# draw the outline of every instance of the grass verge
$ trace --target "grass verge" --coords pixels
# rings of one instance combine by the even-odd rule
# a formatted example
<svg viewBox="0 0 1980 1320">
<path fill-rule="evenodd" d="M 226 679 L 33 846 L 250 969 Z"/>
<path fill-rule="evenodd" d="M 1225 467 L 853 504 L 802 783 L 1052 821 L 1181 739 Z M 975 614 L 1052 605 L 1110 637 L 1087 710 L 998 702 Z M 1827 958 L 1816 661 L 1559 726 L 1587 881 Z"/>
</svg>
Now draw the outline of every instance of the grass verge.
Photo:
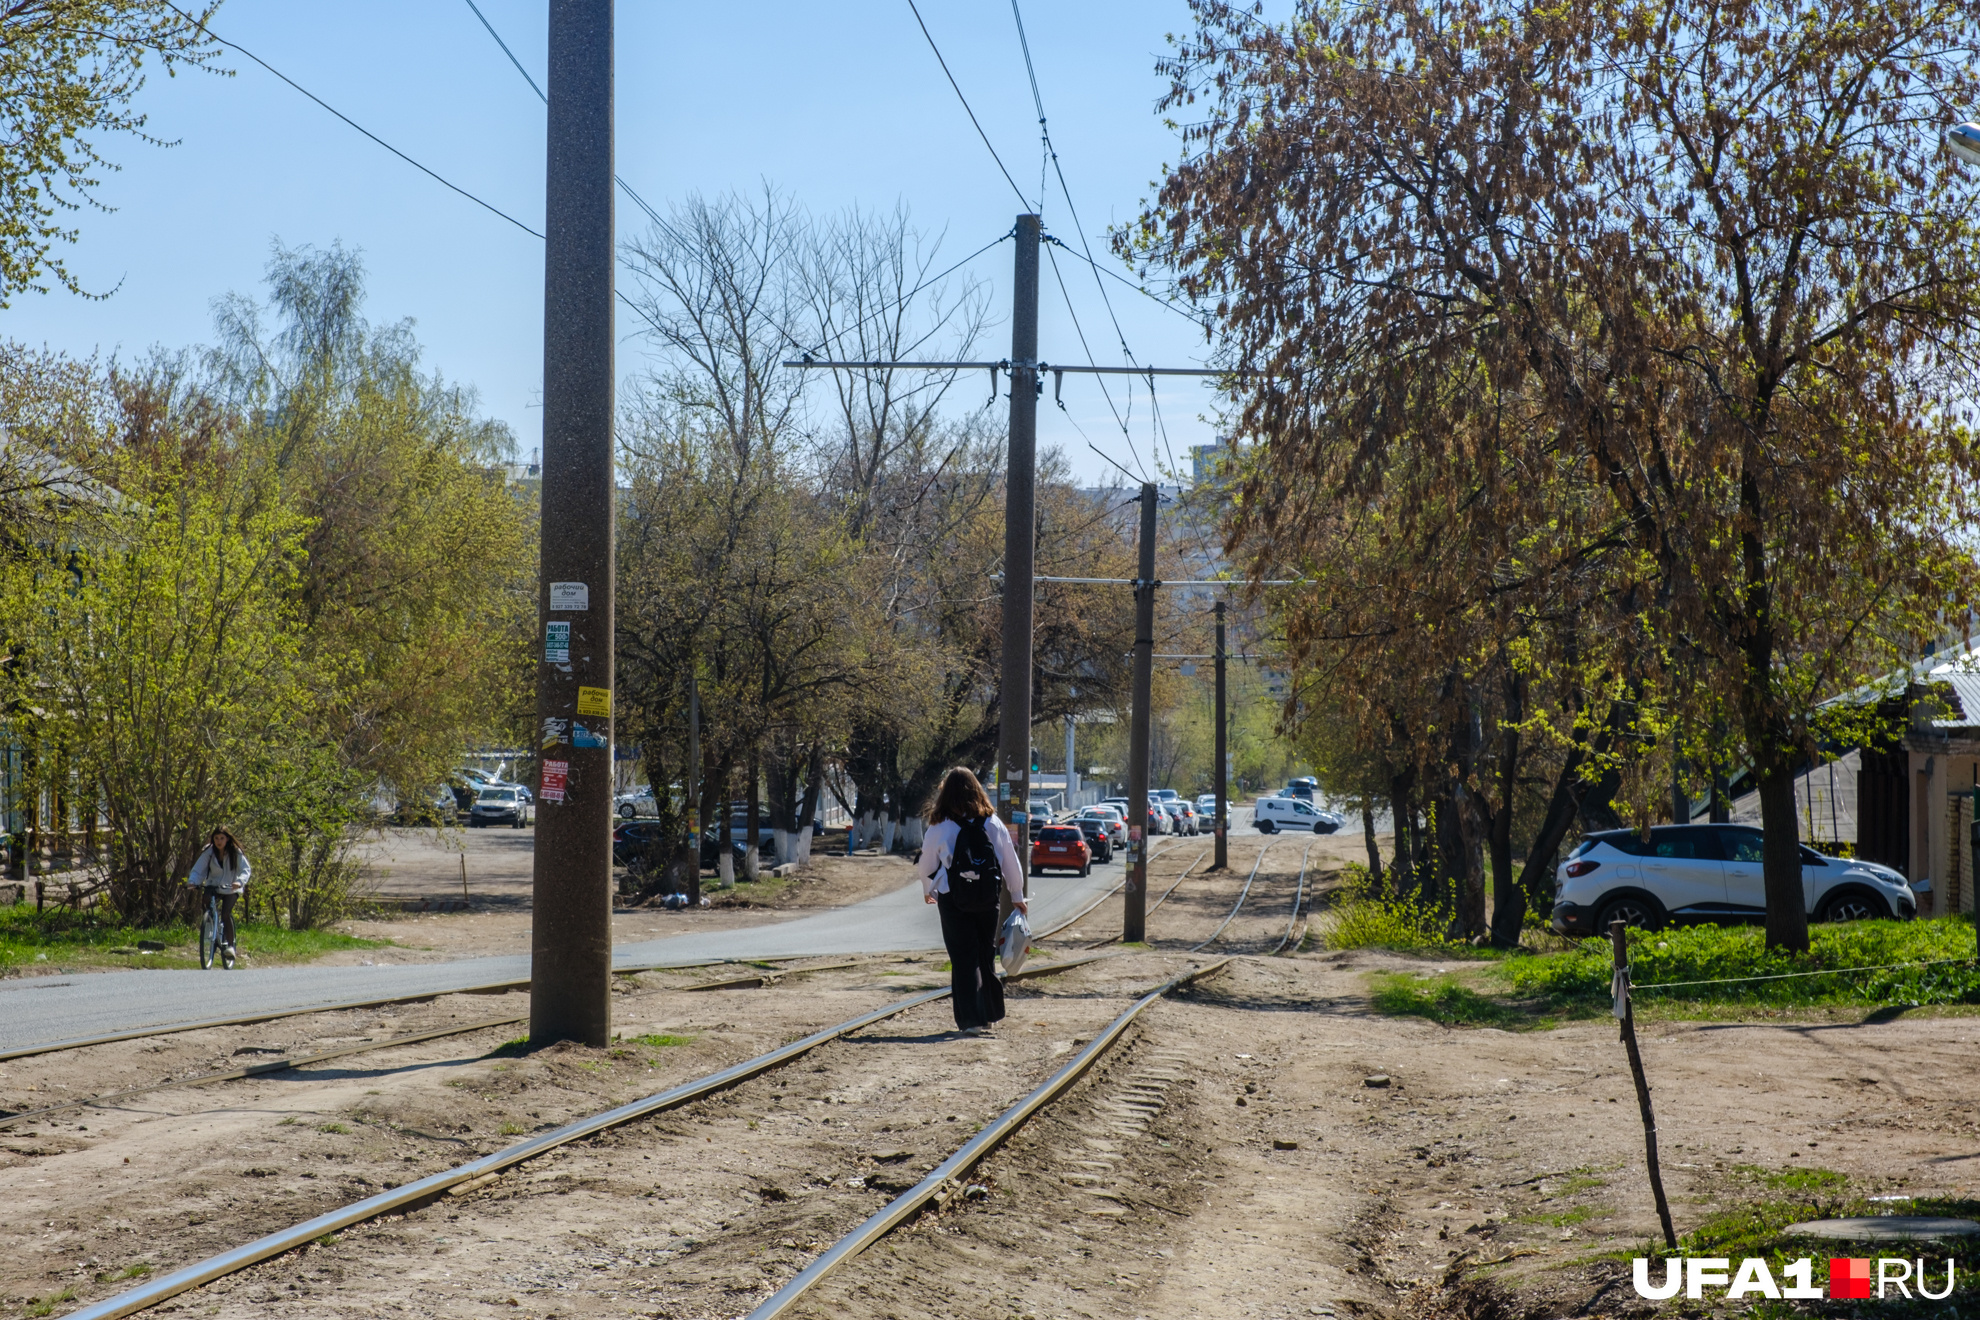
<svg viewBox="0 0 1980 1320">
<path fill-rule="evenodd" d="M 1629 941 L 1636 1014 L 1644 1019 L 1735 1016 L 1756 1012 L 1897 1009 L 1980 1003 L 1980 965 L 1972 960 L 1974 933 L 1964 917 L 1909 922 L 1873 921 L 1812 927 L 1810 952 L 1800 955 L 1767 950 L 1761 927 L 1693 926 L 1654 932 L 1631 931 Z M 1426 1018 L 1450 1026 L 1490 1026 L 1508 1029 L 1547 1027 L 1564 1020 L 1599 1016 L 1609 1011 L 1612 955 L 1608 941 L 1591 939 L 1553 953 L 1511 955 L 1482 961 L 1457 973 L 1376 975 L 1372 1003 L 1382 1013 Z M 1451 961 L 1457 950 L 1435 949 L 1439 961 Z M 1397 951 L 1430 952 L 1418 943 Z"/>
<path fill-rule="evenodd" d="M 198 968 L 198 934 L 190 923 L 148 927 L 129 925 L 103 909 L 77 913 L 54 909 L 37 912 L 31 904 L 0 906 L 0 975 L 29 970 L 52 972 L 133 967 L 178 969 Z M 385 947 L 391 942 L 362 939 L 328 930 L 292 930 L 272 924 L 240 922 L 237 927 L 237 943 L 241 953 L 254 963 L 268 965 L 303 963 L 336 951 Z M 164 945 L 160 951 L 142 951 L 140 942 Z"/>
</svg>

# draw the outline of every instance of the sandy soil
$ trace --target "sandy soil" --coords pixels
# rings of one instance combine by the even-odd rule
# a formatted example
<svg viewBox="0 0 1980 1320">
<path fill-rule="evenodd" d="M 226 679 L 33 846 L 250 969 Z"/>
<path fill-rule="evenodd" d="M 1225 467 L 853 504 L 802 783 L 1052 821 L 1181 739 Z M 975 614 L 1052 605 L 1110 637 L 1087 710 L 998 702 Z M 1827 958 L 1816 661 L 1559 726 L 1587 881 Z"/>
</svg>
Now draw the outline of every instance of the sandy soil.
<svg viewBox="0 0 1980 1320">
<path fill-rule="evenodd" d="M 1610 1021 L 1525 1033 L 1448 1029 L 1370 1012 L 1369 973 L 1437 966 L 1388 954 L 1245 955 L 1197 989 L 1161 1003 L 1070 1095 L 980 1167 L 985 1196 L 922 1219 L 830 1278 L 802 1306 L 815 1317 L 1257 1317 L 1389 1314 L 1445 1278 L 1482 1265 L 1543 1315 L 1645 1315 L 1614 1256 L 1654 1233 L 1629 1079 Z M 1010 1018 L 991 1040 L 952 1038 L 946 1004 L 927 1005 L 716 1098 L 531 1162 L 471 1193 L 365 1226 L 179 1298 L 168 1309 L 203 1316 L 640 1316 L 717 1320 L 739 1315 L 1028 1089 L 1140 992 L 1181 968 L 1229 912 L 1258 844 L 1226 875 L 1188 878 L 1149 920 L 1153 945 L 1013 990 Z M 512 1026 L 247 1081 L 167 1092 L 0 1134 L 0 1297 L 17 1309 L 72 1288 L 82 1299 L 109 1295 L 122 1271 L 170 1268 L 386 1185 L 434 1171 L 553 1123 L 674 1084 L 941 980 L 938 962 L 875 962 L 744 991 L 679 993 L 699 973 L 643 974 L 615 1004 L 624 1039 L 607 1051 L 563 1046 L 519 1056 L 493 1053 Z M 1756 1193 L 1740 1167 L 1837 1169 L 1864 1192 L 1965 1194 L 1980 1154 L 1965 1078 L 1980 1018 L 1881 1014 L 1862 1022 L 1825 1017 L 1643 1026 L 1679 1229 Z M 454 999 L 108 1046 L 0 1065 L 0 1102 L 10 1109 L 233 1062 L 239 1048 L 288 1048 L 525 1010 L 518 994 Z M 1270 947 L 1285 933 L 1303 840 L 1272 841 L 1243 909 L 1209 953 Z"/>
</svg>

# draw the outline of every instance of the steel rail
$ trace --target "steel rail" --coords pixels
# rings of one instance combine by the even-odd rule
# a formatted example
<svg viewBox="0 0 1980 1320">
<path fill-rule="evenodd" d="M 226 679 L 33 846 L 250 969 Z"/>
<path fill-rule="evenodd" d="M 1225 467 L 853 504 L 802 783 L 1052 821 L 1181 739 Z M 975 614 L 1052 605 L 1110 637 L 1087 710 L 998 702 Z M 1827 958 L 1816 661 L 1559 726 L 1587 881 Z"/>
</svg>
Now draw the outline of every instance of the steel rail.
<svg viewBox="0 0 1980 1320">
<path fill-rule="evenodd" d="M 918 1006 L 947 997 L 951 991 L 942 987 L 917 994 L 820 1031 L 778 1049 L 688 1083 L 573 1122 L 500 1151 L 323 1214 L 144 1283 L 103 1300 L 68 1313 L 64 1320 L 111 1320 L 140 1312 L 172 1297 L 308 1243 L 325 1234 L 428 1199 L 461 1184 L 490 1175 L 573 1142 L 647 1116 L 686 1105 L 784 1065 L 822 1045 Z"/>
<path fill-rule="evenodd" d="M 1234 919 L 1244 904 L 1270 845 L 1269 842 L 1261 848 L 1259 856 L 1247 878 L 1238 898 L 1230 912 L 1214 933 L 1209 938 L 1190 949 L 1192 953 L 1197 952 L 1218 940 Z"/>
<path fill-rule="evenodd" d="M 910 1189 L 835 1243 L 747 1316 L 747 1320 L 772 1320 L 783 1313 L 815 1284 L 917 1213 L 951 1181 L 970 1170 L 1025 1123 L 1077 1081 L 1103 1053 L 1114 1045 L 1143 1010 L 1176 988 L 1220 970 L 1232 960 L 1223 957 L 1202 968 L 1179 975 L 1141 997 L 1111 1023 L 1069 1063 L 961 1147 Z"/>
<path fill-rule="evenodd" d="M 1267 956 L 1274 956 L 1281 952 L 1292 939 L 1294 929 L 1299 919 L 1303 898 L 1304 879 L 1308 869 L 1308 860 L 1312 847 L 1317 845 L 1316 841 L 1308 843 L 1302 854 L 1302 861 L 1296 889 L 1295 899 L 1285 935 L 1280 940 L 1269 952 Z"/>
<path fill-rule="evenodd" d="M 529 1017 L 525 1014 L 483 1020 L 310 1054 L 259 1061 L 237 1068 L 201 1074 L 102 1094 L 62 1104 L 0 1116 L 0 1129 L 8 1128 L 49 1114 L 98 1106 L 105 1103 L 163 1090 L 245 1078 L 294 1069 L 351 1055 L 376 1051 L 525 1022 Z"/>
<path fill-rule="evenodd" d="M 1090 914 L 1120 891 L 1126 882 L 1125 874 L 1122 881 L 1078 913 L 1046 931 L 1034 933 L 1033 940 L 1043 940 L 1071 927 Z M 1155 852 L 1151 842 L 1150 862 L 1174 849 L 1166 847 Z"/>
<path fill-rule="evenodd" d="M 178 1034 L 215 1027 L 256 1024 L 291 1017 L 429 1001 L 451 994 L 489 994 L 528 989 L 531 983 L 527 978 L 385 997 L 342 1001 L 257 1013 L 165 1024 L 0 1050 L 0 1062 L 38 1055 L 169 1034 Z M 613 975 L 628 975 L 649 971 L 693 969 L 703 967 L 795 960 L 799 955 L 790 958 L 768 959 L 718 959 L 677 964 L 652 963 L 613 967 Z"/>
<path fill-rule="evenodd" d="M 569 1124 L 487 1156 L 329 1212 L 67 1314 L 63 1320 L 109 1320 L 138 1313 L 182 1293 L 308 1243 L 317 1237 L 493 1176 L 503 1170 L 577 1140 L 649 1115 L 680 1107 L 790 1063 L 815 1048 L 923 1004 L 948 997 L 947 987 L 924 991 L 697 1080 Z M 1002 979 L 1008 981 L 1047 976 L 1114 955 L 1098 955 L 1024 968 Z M 1200 978 L 1215 967 L 1191 974 Z"/>
<path fill-rule="evenodd" d="M 1205 849 L 1177 878 L 1147 910 L 1146 916 L 1152 915 L 1180 885 L 1201 861 L 1210 854 L 1211 849 Z M 1111 937 L 1088 943 L 1085 947 L 1094 948 L 1117 942 Z"/>
</svg>

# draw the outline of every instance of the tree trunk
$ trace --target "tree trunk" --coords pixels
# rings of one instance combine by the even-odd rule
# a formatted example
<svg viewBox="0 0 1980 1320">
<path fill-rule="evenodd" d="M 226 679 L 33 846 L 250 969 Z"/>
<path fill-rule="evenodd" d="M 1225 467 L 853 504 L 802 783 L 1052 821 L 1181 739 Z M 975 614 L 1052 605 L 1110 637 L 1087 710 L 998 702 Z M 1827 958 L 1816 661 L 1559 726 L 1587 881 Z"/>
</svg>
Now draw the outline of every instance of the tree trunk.
<svg viewBox="0 0 1980 1320">
<path fill-rule="evenodd" d="M 1371 799 L 1364 793 L 1361 804 L 1361 815 L 1370 876 L 1374 884 L 1379 885 L 1382 880 L 1382 862 L 1374 823 Z"/>
<path fill-rule="evenodd" d="M 1524 685 L 1508 663 L 1505 667 L 1505 714 L 1499 724 L 1498 802 L 1489 822 L 1488 840 L 1492 872 L 1493 906 L 1490 934 L 1495 947 L 1508 948 L 1518 946 L 1528 906 L 1524 891 L 1519 885 L 1513 871 L 1511 833 L 1522 746 L 1517 723 L 1524 718 Z"/>
<path fill-rule="evenodd" d="M 1395 896 L 1403 897 L 1417 889 L 1416 857 L 1420 842 L 1414 826 L 1410 796 L 1413 770 L 1391 776 L 1389 788 L 1389 801 L 1393 825 L 1392 860 L 1389 870 L 1390 887 Z"/>
<path fill-rule="evenodd" d="M 751 882 L 758 880 L 760 873 L 759 842 L 761 834 L 761 768 L 759 754 L 753 749 L 748 760 L 747 772 L 749 777 L 745 818 L 743 864 L 744 877 Z"/>
<path fill-rule="evenodd" d="M 1804 953 L 1809 947 L 1809 935 L 1797 831 L 1797 812 L 1794 794 L 1794 774 L 1790 766 L 1777 760 L 1759 778 L 1759 793 L 1764 834 L 1763 865 L 1766 902 L 1766 946 Z"/>
</svg>

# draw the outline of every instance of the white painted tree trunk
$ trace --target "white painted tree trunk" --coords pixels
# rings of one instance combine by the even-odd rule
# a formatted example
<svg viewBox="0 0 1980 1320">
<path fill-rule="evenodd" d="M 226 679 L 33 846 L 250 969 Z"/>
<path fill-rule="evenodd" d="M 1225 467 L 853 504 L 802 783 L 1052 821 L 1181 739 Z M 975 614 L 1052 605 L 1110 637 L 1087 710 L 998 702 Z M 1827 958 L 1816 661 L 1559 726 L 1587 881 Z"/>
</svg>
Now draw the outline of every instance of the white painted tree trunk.
<svg viewBox="0 0 1980 1320">
<path fill-rule="evenodd" d="M 774 864 L 781 865 L 794 860 L 791 849 L 791 832 L 780 828 L 773 830 Z"/>
<path fill-rule="evenodd" d="M 761 864 L 757 848 L 753 843 L 745 847 L 743 855 L 743 873 L 746 880 L 754 882 L 759 878 L 761 871 Z"/>
<path fill-rule="evenodd" d="M 735 882 L 733 856 L 729 849 L 725 847 L 719 850 L 717 862 L 720 888 L 729 889 L 733 887 Z"/>
<path fill-rule="evenodd" d="M 891 854 L 893 850 L 896 827 L 897 823 L 890 814 L 881 821 L 881 850 L 883 854 Z"/>
<path fill-rule="evenodd" d="M 808 863 L 810 859 L 813 839 L 813 834 L 811 825 L 806 825 L 798 833 L 796 844 L 796 853 L 795 860 L 801 865 Z"/>
</svg>

